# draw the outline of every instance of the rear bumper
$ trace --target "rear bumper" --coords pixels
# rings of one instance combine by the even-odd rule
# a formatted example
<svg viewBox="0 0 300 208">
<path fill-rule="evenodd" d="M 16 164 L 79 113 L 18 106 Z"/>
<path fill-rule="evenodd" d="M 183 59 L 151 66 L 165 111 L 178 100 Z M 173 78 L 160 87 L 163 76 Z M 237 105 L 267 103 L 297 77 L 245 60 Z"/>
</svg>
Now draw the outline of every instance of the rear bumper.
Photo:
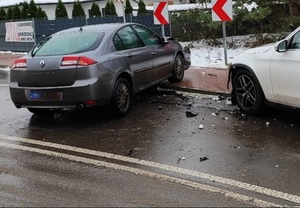
<svg viewBox="0 0 300 208">
<path fill-rule="evenodd" d="M 109 104 L 111 98 L 111 94 L 110 84 L 101 83 L 98 81 L 93 84 L 82 86 L 56 87 L 49 88 L 43 87 L 35 88 L 37 87 L 18 87 L 16 83 L 10 83 L 10 93 L 12 101 L 17 108 L 65 108 L 88 107 L 98 105 L 105 105 Z M 46 97 L 43 99 L 34 99 L 30 98 L 30 93 L 32 90 L 36 90 L 44 92 L 48 94 L 49 92 L 59 93 L 59 96 L 54 97 Z"/>
</svg>

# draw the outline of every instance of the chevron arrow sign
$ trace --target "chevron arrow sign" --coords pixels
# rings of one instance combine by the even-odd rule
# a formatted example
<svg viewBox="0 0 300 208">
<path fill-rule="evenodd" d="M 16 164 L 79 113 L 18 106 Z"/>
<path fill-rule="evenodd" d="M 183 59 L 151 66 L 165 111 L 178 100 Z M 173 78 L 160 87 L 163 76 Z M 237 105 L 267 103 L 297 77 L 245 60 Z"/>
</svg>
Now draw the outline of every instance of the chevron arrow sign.
<svg viewBox="0 0 300 208">
<path fill-rule="evenodd" d="M 213 0 L 211 1 L 212 9 L 212 20 L 215 21 L 232 21 L 232 0 Z"/>
<path fill-rule="evenodd" d="M 169 24 L 169 17 L 168 10 L 168 6 L 167 2 L 156 2 L 153 4 L 154 18 L 154 24 L 158 25 L 159 24 L 163 25 L 168 24 Z"/>
</svg>

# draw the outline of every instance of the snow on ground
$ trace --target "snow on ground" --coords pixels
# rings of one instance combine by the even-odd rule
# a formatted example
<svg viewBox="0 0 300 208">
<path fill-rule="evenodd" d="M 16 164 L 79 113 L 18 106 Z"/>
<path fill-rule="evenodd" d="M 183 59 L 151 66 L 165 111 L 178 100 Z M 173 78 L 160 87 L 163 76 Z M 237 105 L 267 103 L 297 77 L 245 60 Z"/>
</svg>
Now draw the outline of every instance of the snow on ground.
<svg viewBox="0 0 300 208">
<path fill-rule="evenodd" d="M 190 47 L 191 53 L 191 59 L 192 61 L 191 66 L 197 67 L 220 68 L 227 68 L 227 65 L 225 63 L 225 53 L 223 41 L 223 38 L 213 41 L 219 44 L 212 44 L 211 40 L 203 40 L 191 42 L 180 42 L 183 47 L 187 46 Z M 227 64 L 229 64 L 234 56 L 248 49 L 250 43 L 254 41 L 254 36 L 250 35 L 242 36 L 226 37 L 226 42 Z"/>
</svg>

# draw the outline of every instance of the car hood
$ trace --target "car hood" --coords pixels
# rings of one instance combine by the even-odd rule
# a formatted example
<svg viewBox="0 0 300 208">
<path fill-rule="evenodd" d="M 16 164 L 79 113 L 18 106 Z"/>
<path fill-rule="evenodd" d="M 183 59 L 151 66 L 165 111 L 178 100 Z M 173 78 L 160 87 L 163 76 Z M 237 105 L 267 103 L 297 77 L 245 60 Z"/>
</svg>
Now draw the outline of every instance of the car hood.
<svg viewBox="0 0 300 208">
<path fill-rule="evenodd" d="M 270 43 L 272 44 L 269 44 L 258 47 L 246 50 L 245 53 L 246 54 L 260 54 L 265 53 L 274 48 L 275 47 L 275 43 Z"/>
</svg>

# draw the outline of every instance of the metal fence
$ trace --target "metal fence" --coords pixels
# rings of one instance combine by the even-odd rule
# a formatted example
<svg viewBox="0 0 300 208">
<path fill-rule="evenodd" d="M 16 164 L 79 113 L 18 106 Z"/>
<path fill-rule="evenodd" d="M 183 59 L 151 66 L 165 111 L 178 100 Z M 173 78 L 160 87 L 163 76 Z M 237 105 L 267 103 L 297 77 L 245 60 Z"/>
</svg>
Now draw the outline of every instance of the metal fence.
<svg viewBox="0 0 300 208">
<path fill-rule="evenodd" d="M 81 18 L 69 19 L 47 20 L 33 20 L 34 24 L 35 43 L 37 43 L 43 39 L 43 38 L 48 36 L 54 33 L 68 28 L 84 26 L 85 25 L 93 25 L 98 24 L 109 23 L 124 22 L 123 17 L 112 16 L 110 17 L 101 17 L 91 18 L 87 19 L 83 17 Z M 34 45 L 34 42 L 6 42 L 5 37 L 6 33 L 5 22 L 0 22 L 0 51 L 28 52 Z M 142 24 L 150 28 L 157 33 L 161 35 L 162 32 L 161 25 L 154 25 L 153 15 L 132 16 L 126 16 L 126 22 L 134 22 Z M 165 25 L 164 29 L 166 37 L 171 35 L 170 25 Z"/>
</svg>

